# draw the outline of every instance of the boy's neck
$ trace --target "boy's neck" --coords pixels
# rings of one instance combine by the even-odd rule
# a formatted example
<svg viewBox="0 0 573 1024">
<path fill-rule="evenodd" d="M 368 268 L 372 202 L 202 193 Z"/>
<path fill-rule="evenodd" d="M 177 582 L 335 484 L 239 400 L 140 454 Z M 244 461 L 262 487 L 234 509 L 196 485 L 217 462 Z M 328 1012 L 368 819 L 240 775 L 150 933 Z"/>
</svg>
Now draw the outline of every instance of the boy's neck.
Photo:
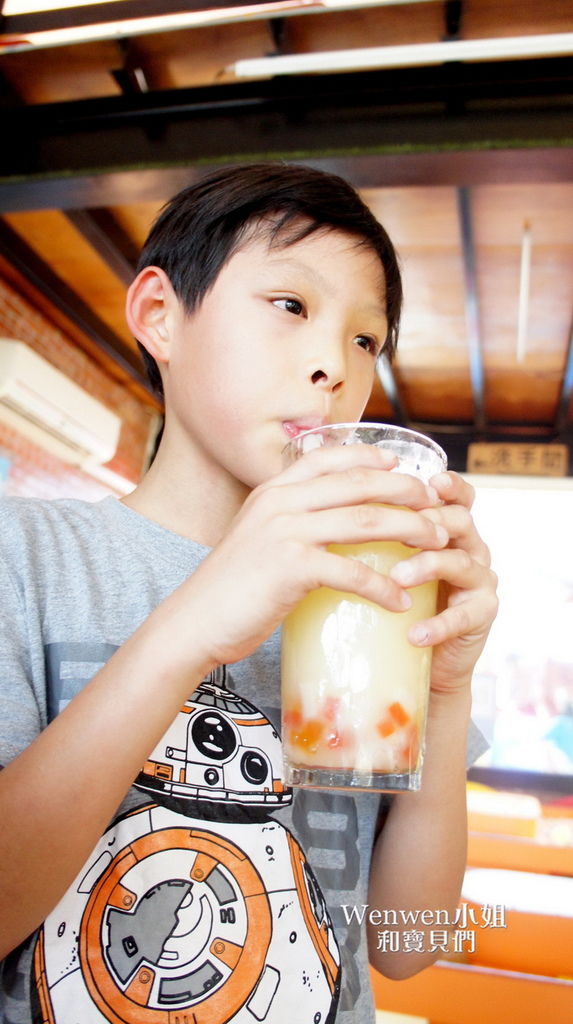
<svg viewBox="0 0 573 1024">
<path fill-rule="evenodd" d="M 120 500 L 130 508 L 173 532 L 207 546 L 213 546 L 221 540 L 249 493 L 249 488 L 218 467 L 214 467 L 197 451 L 181 453 L 166 443 L 165 436 L 153 462 L 137 488 Z"/>
</svg>

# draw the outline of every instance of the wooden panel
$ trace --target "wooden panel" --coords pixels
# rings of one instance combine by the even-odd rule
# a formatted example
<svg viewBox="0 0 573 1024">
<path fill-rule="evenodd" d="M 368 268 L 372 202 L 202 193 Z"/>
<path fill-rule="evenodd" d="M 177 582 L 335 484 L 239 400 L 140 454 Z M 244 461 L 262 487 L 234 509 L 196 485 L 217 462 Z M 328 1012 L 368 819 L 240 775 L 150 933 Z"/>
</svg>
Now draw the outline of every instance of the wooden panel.
<svg viewBox="0 0 573 1024">
<path fill-rule="evenodd" d="M 474 413 L 469 374 L 444 363 L 439 364 L 435 361 L 410 367 L 401 373 L 404 385 L 405 402 L 412 419 L 419 422 L 430 421 L 446 423 L 473 423 Z"/>
<path fill-rule="evenodd" d="M 399 251 L 405 248 L 433 248 L 437 245 L 448 247 L 459 246 L 460 234 L 457 219 L 456 194 L 455 189 L 446 186 L 424 187 L 413 187 L 377 188 L 359 189 L 360 195 L 386 229 Z"/>
<path fill-rule="evenodd" d="M 499 422 L 552 424 L 556 413 L 561 383 L 561 373 L 557 368 L 552 371 L 545 368 L 531 372 L 509 368 L 491 369 L 486 374 L 486 407 L 490 419 Z"/>
<path fill-rule="evenodd" d="M 472 207 L 474 215 L 476 244 L 480 246 L 520 246 L 524 219 L 531 222 L 534 246 L 573 246 L 573 184 L 548 183 L 543 185 L 533 184 L 492 185 L 478 186 L 471 190 Z"/>
<path fill-rule="evenodd" d="M 379 420 L 383 422 L 394 422 L 395 417 L 391 403 L 386 395 L 382 386 L 378 378 L 376 378 L 370 399 L 365 410 L 363 419 L 370 419 Z"/>
<path fill-rule="evenodd" d="M 266 56 L 273 48 L 272 38 L 266 21 L 256 21 L 193 29 L 178 32 L 143 36 L 136 40 L 133 46 L 133 53 L 138 55 L 151 88 L 160 89 L 214 84 L 234 80 L 234 75 L 226 72 L 226 68 L 237 60 Z"/>
<path fill-rule="evenodd" d="M 563 362 L 573 310 L 573 296 L 571 288 L 573 277 L 573 246 L 534 248 L 531 259 L 529 304 L 524 354 L 526 362 L 530 356 L 545 355 L 548 359 L 556 353 Z M 518 310 L 520 282 L 520 249 L 505 247 L 487 250 L 479 248 L 477 264 L 478 290 L 486 366 L 489 353 L 503 354 L 511 364 L 517 356 Z"/>
<path fill-rule="evenodd" d="M 555 417 L 573 309 L 571 282 L 573 278 L 573 185 L 542 185 L 490 186 L 472 189 L 472 209 L 476 237 L 478 292 L 486 382 L 486 409 L 490 419 L 534 420 L 551 423 Z M 517 350 L 522 238 L 525 222 L 530 225 L 532 243 L 527 327 L 523 357 L 519 362 Z"/>
<path fill-rule="evenodd" d="M 553 0 L 549 3 L 541 3 L 537 0 L 506 0 L 502 3 L 497 0 L 465 0 L 463 7 L 463 38 L 483 38 L 491 36 L 510 36 L 524 34 L 537 34 L 563 32 L 570 32 L 573 28 L 573 16 L 570 0 Z"/>
<path fill-rule="evenodd" d="M 125 59 L 116 41 L 105 41 L 94 41 L 80 45 L 63 47 L 55 49 L 42 49 L 2 55 L 2 73 L 25 102 L 29 104 L 73 100 L 83 98 L 119 95 L 120 90 L 110 70 L 122 67 Z"/>
<path fill-rule="evenodd" d="M 311 52 L 315 50 L 331 50 L 362 47 L 420 43 L 437 41 L 444 35 L 444 20 L 443 3 L 438 2 L 415 5 L 395 6 L 348 11 L 328 11 L 324 13 L 289 19 L 286 26 L 289 48 L 296 52 Z"/>
<path fill-rule="evenodd" d="M 60 211 L 41 211 L 6 215 L 5 220 L 65 283 L 69 285 L 124 342 L 136 351 L 136 345 L 126 325 L 124 316 L 125 288 L 102 260 Z"/>
</svg>

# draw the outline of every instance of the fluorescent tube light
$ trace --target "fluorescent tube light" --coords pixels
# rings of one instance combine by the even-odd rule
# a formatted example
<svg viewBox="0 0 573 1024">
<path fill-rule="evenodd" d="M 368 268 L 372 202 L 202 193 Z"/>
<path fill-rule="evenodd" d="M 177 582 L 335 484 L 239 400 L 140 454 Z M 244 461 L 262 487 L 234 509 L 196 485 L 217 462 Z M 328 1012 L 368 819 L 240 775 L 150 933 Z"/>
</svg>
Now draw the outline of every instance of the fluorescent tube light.
<svg viewBox="0 0 573 1024">
<path fill-rule="evenodd" d="M 526 354 L 528 320 L 529 308 L 532 239 L 530 224 L 526 221 L 523 228 L 521 251 L 518 308 L 518 321 L 516 354 L 518 362 L 523 362 Z"/>
<path fill-rule="evenodd" d="M 282 75 L 428 65 L 453 61 L 476 60 L 488 60 L 573 54 L 573 33 L 565 33 L 510 37 L 505 37 L 377 47 L 283 55 L 240 60 L 226 69 L 237 77 L 255 78 Z"/>
</svg>

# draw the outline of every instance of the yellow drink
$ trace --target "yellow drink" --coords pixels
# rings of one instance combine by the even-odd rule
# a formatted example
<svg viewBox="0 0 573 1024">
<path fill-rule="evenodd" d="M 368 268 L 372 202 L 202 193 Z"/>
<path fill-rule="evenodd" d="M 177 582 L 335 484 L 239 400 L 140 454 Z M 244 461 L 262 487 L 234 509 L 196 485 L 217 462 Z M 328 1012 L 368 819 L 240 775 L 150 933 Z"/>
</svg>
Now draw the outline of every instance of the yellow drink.
<svg viewBox="0 0 573 1024">
<path fill-rule="evenodd" d="M 384 791 L 420 789 L 432 649 L 414 647 L 406 637 L 413 624 L 436 614 L 437 581 L 408 589 L 413 605 L 405 612 L 391 612 L 355 595 L 322 588 L 308 594 L 287 617 L 283 625 L 282 664 L 282 730 L 284 775 L 286 784 L 324 788 L 369 788 Z M 339 423 L 302 431 L 284 448 L 287 465 L 318 446 L 373 444 L 391 453 L 396 461 L 391 471 L 409 474 L 427 483 L 433 475 L 447 470 L 446 452 L 430 438 L 401 426 L 372 423 Z M 413 555 L 417 550 L 397 542 L 375 541 L 361 544 L 329 546 L 332 552 L 363 561 L 379 573 L 387 576 L 395 564 Z"/>
<path fill-rule="evenodd" d="M 338 785 L 384 789 L 419 788 L 432 648 L 416 648 L 406 639 L 411 625 L 436 613 L 437 582 L 431 582 L 409 590 L 413 603 L 407 612 L 391 612 L 355 595 L 324 588 L 311 592 L 287 617 L 283 626 L 282 659 L 283 744 L 288 781 L 301 785 Z M 397 562 L 412 555 L 415 550 L 396 542 L 375 542 L 357 545 L 332 545 L 329 550 L 363 561 L 386 576 Z"/>
</svg>

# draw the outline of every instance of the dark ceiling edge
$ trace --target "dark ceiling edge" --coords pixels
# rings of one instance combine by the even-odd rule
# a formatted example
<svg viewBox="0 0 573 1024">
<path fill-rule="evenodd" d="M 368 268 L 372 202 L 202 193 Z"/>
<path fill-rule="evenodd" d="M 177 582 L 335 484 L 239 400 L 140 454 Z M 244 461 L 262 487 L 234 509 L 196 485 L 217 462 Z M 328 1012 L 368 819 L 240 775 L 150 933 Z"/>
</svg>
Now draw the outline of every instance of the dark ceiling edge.
<svg viewBox="0 0 573 1024">
<path fill-rule="evenodd" d="M 148 121 L 243 110 L 320 111 L 373 111 L 375 115 L 396 113 L 407 117 L 417 110 L 426 116 L 436 110 L 447 113 L 449 121 L 456 115 L 468 115 L 474 120 L 490 110 L 499 115 L 505 108 L 526 114 L 530 124 L 548 113 L 558 111 L 569 117 L 573 75 L 571 57 L 540 57 L 491 61 L 455 61 L 428 65 L 284 75 L 250 79 L 226 78 L 201 84 L 154 88 L 144 93 L 86 96 L 76 99 L 55 99 L 42 102 L 6 104 L 3 111 L 9 125 L 12 116 L 37 137 L 62 132 L 68 134 L 97 129 L 102 123 L 124 125 Z"/>
<path fill-rule="evenodd" d="M 491 64 L 453 62 L 439 66 L 326 75 L 280 76 L 263 80 L 148 91 L 79 100 L 13 105 L 9 99 L 2 101 L 2 127 L 11 144 L 0 151 L 0 176 L 10 182 L 36 176 L 98 173 L 103 168 L 107 172 L 261 159 L 297 160 L 378 157 L 389 163 L 433 154 L 435 159 L 454 160 L 457 153 L 527 152 L 526 165 L 540 148 L 563 152 L 573 146 L 573 118 L 571 112 L 573 77 L 571 61 L 551 60 L 495 62 Z M 514 160 L 513 180 L 521 170 Z"/>
<path fill-rule="evenodd" d="M 287 163 L 298 162 L 340 174 L 358 188 L 451 186 L 456 187 L 501 184 L 529 184 L 568 183 L 573 181 L 573 146 L 546 146 L 500 149 L 450 149 L 438 151 L 388 152 L 355 155 L 344 152 L 320 155 L 267 156 Z M 0 213 L 47 209 L 83 209 L 166 200 L 216 166 L 241 163 L 252 158 L 250 154 L 234 154 L 217 160 L 189 161 L 182 165 L 150 166 L 59 174 L 50 174 L 0 179 Z"/>
</svg>

